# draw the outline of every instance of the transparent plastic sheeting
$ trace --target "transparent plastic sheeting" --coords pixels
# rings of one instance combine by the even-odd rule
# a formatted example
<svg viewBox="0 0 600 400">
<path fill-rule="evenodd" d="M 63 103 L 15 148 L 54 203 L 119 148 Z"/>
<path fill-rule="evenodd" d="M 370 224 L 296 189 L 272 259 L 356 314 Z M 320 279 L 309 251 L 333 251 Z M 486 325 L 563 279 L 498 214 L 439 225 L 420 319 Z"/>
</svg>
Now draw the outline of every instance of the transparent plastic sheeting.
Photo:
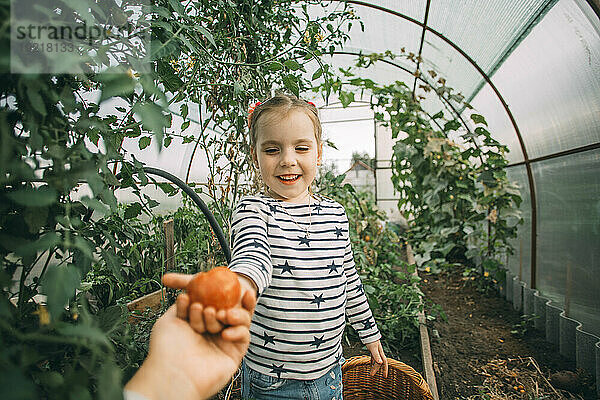
<svg viewBox="0 0 600 400">
<path fill-rule="evenodd" d="M 488 1 L 468 0 L 464 1 L 446 0 L 437 0 L 431 3 L 428 20 L 428 26 L 442 34 L 468 54 L 486 74 L 490 71 L 538 12 L 550 0 L 494 1 Z M 467 61 L 455 49 L 450 50 L 448 44 L 433 34 L 427 31 L 423 56 L 445 73 L 451 86 L 459 88 L 465 96 L 470 96 L 473 90 L 483 79 Z"/>
<path fill-rule="evenodd" d="M 485 72 L 489 72 L 545 5 L 555 2 L 552 0 L 540 0 L 485 2 L 473 0 L 458 2 L 451 0 L 431 2 L 427 24 L 464 50 Z M 418 55 L 422 32 L 422 27 L 403 18 L 384 11 L 360 5 L 353 5 L 365 24 L 365 31 L 362 35 L 352 32 L 352 40 L 346 46 L 363 49 L 365 52 L 390 50 L 398 55 L 403 48 Z M 483 79 L 464 58 L 447 43 L 431 32 L 426 32 L 422 56 L 428 66 L 443 73 L 452 85 L 468 97 Z M 371 3 L 405 15 L 420 22 L 424 22 L 427 0 L 412 1 L 372 1 Z M 493 38 L 493 40 L 482 40 L 482 38 Z"/>
<path fill-rule="evenodd" d="M 372 0 L 368 3 L 381 7 L 401 13 L 405 15 L 418 21 L 424 21 L 424 19 L 426 8 L 426 0 L 405 0 L 401 1 L 395 0 Z"/>
<path fill-rule="evenodd" d="M 509 105 L 521 132 L 530 159 L 599 142 L 600 138 L 600 52 L 600 27 L 594 27 L 588 17 L 590 10 L 586 11 L 587 3 L 581 7 L 571 0 L 564 0 L 555 5 L 507 60 L 493 77 L 493 81 Z M 506 113 L 488 87 L 471 102 L 476 108 L 482 110 L 490 125 L 490 130 L 501 143 L 509 145 L 512 154 L 508 157 L 513 161 L 521 161 L 512 155 L 519 153 L 515 132 L 507 117 L 498 114 Z"/>
<path fill-rule="evenodd" d="M 423 71 L 433 70 L 440 74 L 440 76 L 446 79 L 446 85 L 454 89 L 453 94 L 459 93 L 466 97 L 470 95 L 479 84 L 482 78 L 481 74 L 474 68 L 470 62 L 455 49 L 442 39 L 428 31 L 425 37 L 425 41 L 422 54 L 423 62 L 421 69 Z M 467 50 L 463 49 L 468 54 Z"/>
<path fill-rule="evenodd" d="M 506 111 L 503 107 L 500 101 L 489 85 L 486 84 L 470 104 L 476 109 L 472 110 L 465 110 L 463 113 L 463 118 L 467 119 L 471 112 L 474 111 L 484 116 L 488 125 L 488 129 L 492 136 L 500 143 L 507 146 L 509 152 L 504 155 L 510 164 L 524 161 L 524 156 L 515 130 Z M 528 132 L 522 132 L 523 136 Z"/>
<path fill-rule="evenodd" d="M 508 257 L 508 267 L 512 274 L 520 278 L 520 280 L 527 283 L 528 287 L 531 287 L 531 207 L 529 185 L 526 170 L 524 165 L 511 167 L 506 170 L 509 181 L 518 183 L 523 201 L 522 202 L 520 208 L 523 220 L 523 224 L 518 226 L 518 237 L 510 242 L 514 249 L 514 254 Z"/>
<path fill-rule="evenodd" d="M 352 4 L 353 9 L 364 25 L 364 33 L 358 21 L 354 22 L 350 33 L 351 39 L 344 44 L 344 49 L 362 49 L 364 53 L 392 51 L 393 53 L 400 54 L 400 50 L 403 46 L 409 52 L 418 53 L 419 46 L 422 30 L 420 26 L 397 16 L 376 9 L 355 4 Z M 425 11 L 425 2 L 421 0 L 404 1 L 370 2 L 379 3 L 384 7 L 394 9 L 402 13 L 417 14 L 416 19 L 422 22 Z M 327 6 L 315 5 L 310 8 L 311 13 L 321 15 L 336 9 L 342 9 L 343 5 L 339 0 L 328 3 L 323 3 Z"/>
<path fill-rule="evenodd" d="M 557 300 L 564 306 L 570 305 L 569 316 L 583 322 L 586 330 L 600 336 L 600 297 L 597 292 L 600 285 L 600 150 L 594 150 L 577 154 L 544 161 L 533 165 L 538 201 L 538 216 L 537 287 L 542 294 Z"/>
<path fill-rule="evenodd" d="M 380 125 L 375 125 L 376 139 L 375 145 L 376 155 L 376 162 L 377 168 L 375 172 L 376 176 L 376 195 L 378 207 L 385 212 L 390 221 L 397 221 L 400 217 L 400 213 L 398 209 L 398 202 L 399 194 L 395 190 L 391 178 L 392 177 L 391 160 L 393 152 L 393 147 L 395 140 L 392 140 L 391 129 Z"/>
</svg>

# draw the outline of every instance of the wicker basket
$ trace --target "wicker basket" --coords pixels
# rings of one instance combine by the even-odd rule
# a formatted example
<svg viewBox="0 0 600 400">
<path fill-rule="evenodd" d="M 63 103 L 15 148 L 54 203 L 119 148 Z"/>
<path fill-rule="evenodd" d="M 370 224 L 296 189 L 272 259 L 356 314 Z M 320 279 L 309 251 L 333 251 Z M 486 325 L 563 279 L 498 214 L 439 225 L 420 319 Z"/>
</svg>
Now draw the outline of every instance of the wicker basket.
<svg viewBox="0 0 600 400">
<path fill-rule="evenodd" d="M 343 395 L 345 400 L 434 400 L 428 385 L 420 374 L 408 365 L 393 359 L 388 358 L 388 377 L 384 378 L 381 370 L 373 377 L 370 376 L 371 363 L 371 356 L 361 356 L 351 358 L 342 366 L 343 388 Z"/>
</svg>

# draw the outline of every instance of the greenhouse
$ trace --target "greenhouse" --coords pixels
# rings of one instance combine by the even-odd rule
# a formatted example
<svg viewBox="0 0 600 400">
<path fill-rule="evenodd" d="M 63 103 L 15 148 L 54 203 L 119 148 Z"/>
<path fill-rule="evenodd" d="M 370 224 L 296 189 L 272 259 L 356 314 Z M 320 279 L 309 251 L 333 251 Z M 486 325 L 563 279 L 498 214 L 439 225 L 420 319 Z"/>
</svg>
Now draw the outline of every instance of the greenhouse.
<svg viewBox="0 0 600 400">
<path fill-rule="evenodd" d="M 0 195 L 0 399 L 324 399 L 600 399 L 600 285 L 600 2 L 596 0 L 459 1 L 315 0 L 124 0 L 2 0 L 2 72 L 0 102 L 0 167 L 3 186 Z"/>
</svg>

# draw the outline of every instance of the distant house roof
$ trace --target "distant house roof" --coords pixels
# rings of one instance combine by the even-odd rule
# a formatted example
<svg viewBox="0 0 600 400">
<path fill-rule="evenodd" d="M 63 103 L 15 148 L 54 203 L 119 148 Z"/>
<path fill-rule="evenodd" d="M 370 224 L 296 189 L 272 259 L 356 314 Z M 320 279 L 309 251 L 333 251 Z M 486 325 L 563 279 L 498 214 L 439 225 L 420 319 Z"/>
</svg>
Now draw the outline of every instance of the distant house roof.
<svg viewBox="0 0 600 400">
<path fill-rule="evenodd" d="M 364 170 L 364 169 L 374 172 L 374 169 L 362 161 L 358 160 L 356 161 L 355 161 L 353 165 L 346 171 L 343 173 L 347 173 L 351 171 L 352 170 Z"/>
</svg>

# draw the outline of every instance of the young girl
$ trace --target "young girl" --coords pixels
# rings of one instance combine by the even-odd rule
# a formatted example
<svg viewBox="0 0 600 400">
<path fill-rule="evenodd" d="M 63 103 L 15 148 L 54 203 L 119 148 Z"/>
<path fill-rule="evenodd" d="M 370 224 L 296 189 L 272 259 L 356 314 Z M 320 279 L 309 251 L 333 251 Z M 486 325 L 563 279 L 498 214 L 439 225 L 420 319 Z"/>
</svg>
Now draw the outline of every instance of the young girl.
<svg viewBox="0 0 600 400">
<path fill-rule="evenodd" d="M 252 158 L 266 187 L 264 194 L 243 197 L 234 211 L 232 223 L 232 258 L 229 268 L 239 274 L 244 290 L 255 290 L 259 297 L 250 327 L 251 343 L 242 365 L 242 397 L 258 399 L 342 399 L 341 365 L 343 361 L 341 341 L 347 318 L 372 355 L 372 375 L 382 366 L 387 377 L 387 362 L 380 340 L 381 336 L 375 323 L 354 264 L 349 235 L 349 224 L 344 208 L 337 202 L 311 193 L 310 186 L 315 178 L 322 154 L 321 127 L 317 109 L 313 104 L 292 96 L 279 94 L 263 103 L 258 103 L 249 116 Z M 219 330 L 213 322 L 207 322 L 206 329 Z"/>
</svg>

